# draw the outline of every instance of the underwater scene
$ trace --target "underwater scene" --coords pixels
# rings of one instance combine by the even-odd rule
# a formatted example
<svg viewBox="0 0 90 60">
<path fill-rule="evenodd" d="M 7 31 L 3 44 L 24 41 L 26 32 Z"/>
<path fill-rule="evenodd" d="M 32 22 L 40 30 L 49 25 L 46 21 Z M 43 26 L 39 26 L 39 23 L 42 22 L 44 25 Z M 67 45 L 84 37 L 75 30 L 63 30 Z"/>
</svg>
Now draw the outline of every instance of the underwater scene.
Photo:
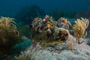
<svg viewBox="0 0 90 60">
<path fill-rule="evenodd" d="M 0 0 L 0 60 L 90 60 L 90 0 Z"/>
</svg>

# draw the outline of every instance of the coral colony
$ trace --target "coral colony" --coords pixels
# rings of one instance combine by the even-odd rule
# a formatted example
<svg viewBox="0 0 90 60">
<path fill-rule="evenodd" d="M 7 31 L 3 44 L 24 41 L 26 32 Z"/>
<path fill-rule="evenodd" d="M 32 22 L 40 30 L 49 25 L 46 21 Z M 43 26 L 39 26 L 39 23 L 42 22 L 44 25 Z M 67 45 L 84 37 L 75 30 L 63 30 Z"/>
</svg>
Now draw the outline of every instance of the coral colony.
<svg viewBox="0 0 90 60">
<path fill-rule="evenodd" d="M 31 30 L 33 42 L 38 42 L 41 46 L 46 47 L 47 46 L 51 46 L 58 45 L 58 44 L 66 42 L 69 38 L 70 40 L 70 37 L 71 35 L 77 38 L 76 39 L 76 40 L 78 44 L 84 43 L 82 42 L 84 41 L 80 42 L 80 38 L 82 38 L 86 36 L 88 34 L 86 33 L 85 32 L 86 28 L 88 27 L 89 23 L 88 19 L 85 19 L 81 18 L 81 20 L 79 19 L 78 18 L 76 22 L 75 20 L 75 25 L 73 28 L 70 22 L 66 19 L 61 17 L 58 21 L 54 21 L 52 17 L 49 17 L 47 14 L 44 19 L 43 19 L 36 17 L 32 23 L 32 24 L 29 25 Z"/>
<path fill-rule="evenodd" d="M 37 60 L 37 58 L 31 59 L 34 53 L 36 53 L 36 55 L 41 48 L 43 51 L 46 50 L 53 53 L 51 49 L 55 49 L 53 50 L 55 54 L 55 52 L 59 52 L 58 53 L 62 50 L 64 51 L 64 48 L 62 47 L 68 48 L 67 51 L 69 50 L 71 51 L 76 49 L 73 47 L 77 47 L 78 48 L 81 44 L 81 46 L 85 46 L 83 47 L 86 48 L 88 52 L 88 50 L 90 50 L 89 48 L 87 49 L 88 48 L 86 47 L 90 47 L 84 44 L 85 45 L 83 45 L 84 41 L 81 41 L 81 38 L 85 38 L 86 35 L 87 37 L 87 32 L 85 31 L 87 28 L 89 24 L 89 20 L 85 18 L 77 19 L 75 22 L 74 28 L 71 24 L 67 19 L 61 17 L 58 21 L 54 21 L 53 18 L 54 17 L 49 17 L 47 14 L 44 19 L 36 17 L 32 22 L 32 24 L 29 24 L 30 30 L 31 30 L 32 40 L 32 45 L 30 47 L 29 51 L 26 51 L 31 53 L 27 54 L 29 53 L 24 53 L 18 57 L 15 58 L 21 60 Z M 13 47 L 21 40 L 19 32 L 17 30 L 16 23 L 13 18 L 5 17 L 1 17 L 0 20 L 0 52 L 1 50 L 0 54 L 1 56 L 6 55 L 10 55 L 12 52 Z M 60 47 L 60 49 L 57 49 L 56 51 L 56 46 Z M 82 52 L 84 51 L 82 50 L 84 49 L 80 48 Z M 73 40 L 75 42 L 75 43 L 74 43 L 73 44 Z M 78 46 L 74 44 L 77 43 L 75 44 L 78 44 Z M 48 47 L 49 47 L 50 50 L 48 50 Z M 41 52 L 39 55 L 42 54 Z M 26 39 L 27 38 L 23 39 L 26 40 Z M 25 57 L 25 58 L 23 57 L 24 55 Z M 43 54 L 42 56 L 44 57 Z M 77 50 L 78 52 L 78 49 Z M 27 58 L 28 56 L 28 59 Z"/>
<path fill-rule="evenodd" d="M 87 34 L 88 33 L 84 31 L 87 29 L 87 28 L 89 24 L 89 20 L 85 18 L 86 19 L 80 18 L 82 19 L 78 19 L 75 21 L 75 25 L 73 27 L 71 24 L 67 19 L 61 17 L 58 21 L 54 21 L 52 17 L 49 17 L 47 14 L 44 19 L 39 18 L 37 17 L 33 20 L 32 24 L 29 24 L 30 30 L 31 30 L 32 38 L 32 45 L 27 49 L 23 52 L 22 53 L 22 54 L 18 56 L 20 57 L 15 57 L 16 59 L 21 60 L 90 60 L 90 46 L 89 46 L 83 42 L 87 39 L 84 39 Z"/>
</svg>

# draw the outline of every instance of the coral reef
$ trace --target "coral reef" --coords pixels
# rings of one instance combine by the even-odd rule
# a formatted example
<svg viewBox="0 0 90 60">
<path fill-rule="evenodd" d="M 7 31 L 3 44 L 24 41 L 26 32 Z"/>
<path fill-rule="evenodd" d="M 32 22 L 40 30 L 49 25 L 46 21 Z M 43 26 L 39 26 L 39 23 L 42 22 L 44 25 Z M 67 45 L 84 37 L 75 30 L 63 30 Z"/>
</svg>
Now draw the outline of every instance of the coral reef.
<svg viewBox="0 0 90 60">
<path fill-rule="evenodd" d="M 68 20 L 62 17 L 58 20 L 58 27 L 60 27 L 70 30 L 68 29 L 72 29 L 72 26 L 70 22 L 68 21 L 66 21 Z"/>
<path fill-rule="evenodd" d="M 46 15 L 47 16 L 43 19 L 36 17 L 38 18 L 35 18 L 33 22 L 31 22 L 33 23 L 29 25 L 31 29 L 31 32 L 33 41 L 34 41 L 41 43 L 39 44 L 43 46 L 56 45 L 54 44 L 59 45 L 57 44 L 62 43 L 65 42 L 68 38 L 69 33 L 68 29 L 69 31 L 71 27 L 72 29 L 71 23 L 65 19 L 64 18 L 60 18 L 57 23 L 55 20 L 54 22 L 53 18 Z M 64 27 L 62 27 L 61 28 L 60 23 L 64 23 L 63 24 Z"/>
<path fill-rule="evenodd" d="M 61 17 L 58 21 L 54 21 L 52 17 L 49 17 L 47 14 L 44 19 L 43 19 L 36 17 L 32 23 L 32 24 L 29 25 L 30 29 L 31 29 L 32 39 L 32 43 L 31 47 L 29 47 L 26 51 L 22 52 L 20 56 L 18 57 L 14 57 L 18 60 L 90 60 L 90 46 L 87 45 L 85 41 L 87 39 L 84 39 L 87 34 L 85 34 L 85 31 L 89 24 L 89 23 L 88 19 L 83 19 L 82 17 L 80 21 L 80 19 L 77 19 L 76 23 L 75 21 L 74 29 L 73 27 L 69 21 L 67 21 L 67 19 Z M 72 30 L 73 34 L 69 32 L 71 32 Z M 82 40 L 83 42 L 83 43 L 81 42 Z M 73 35 L 74 33 L 74 37 Z"/>
<path fill-rule="evenodd" d="M 82 20 L 80 20 L 78 19 L 74 28 L 72 26 L 70 22 L 68 21 L 67 20 L 67 19 L 61 17 L 58 21 L 54 21 L 52 17 L 49 17 L 47 14 L 46 17 L 43 19 L 36 17 L 32 23 L 32 24 L 29 25 L 29 26 L 31 30 L 32 38 L 34 42 L 39 42 L 41 46 L 45 46 L 43 47 L 48 46 L 57 45 L 66 41 L 68 38 L 70 34 L 75 36 L 77 38 L 78 44 L 79 42 L 80 44 L 79 39 L 82 38 L 83 34 L 84 34 L 85 30 L 88 26 L 89 22 L 88 24 L 88 19 L 85 19 L 85 21 L 82 17 Z M 80 29 L 80 30 L 77 29 L 81 28 Z"/>
<path fill-rule="evenodd" d="M 43 43 L 39 43 L 42 45 L 42 44 L 44 45 L 43 46 L 47 45 L 47 42 L 49 45 L 50 40 L 52 42 L 54 38 L 53 35 L 54 30 L 56 26 L 56 25 L 53 20 L 52 17 L 46 16 L 43 20 L 40 18 L 35 18 L 33 22 L 32 23 L 31 34 L 32 32 L 32 39 L 38 42 L 43 42 Z"/>
<path fill-rule="evenodd" d="M 87 31 L 85 35 L 84 36 L 85 31 L 87 28 L 89 24 L 89 23 L 88 19 L 83 19 L 82 17 L 80 21 L 80 19 L 76 19 L 78 20 L 74 22 L 76 23 L 73 29 L 74 31 L 74 35 L 77 39 L 77 42 L 80 43 L 79 39 L 80 41 L 80 37 L 81 38 L 86 36 L 87 35 Z"/>
<path fill-rule="evenodd" d="M 65 29 L 61 28 L 57 29 L 59 28 L 55 29 L 54 34 L 54 40 L 56 41 L 60 40 L 58 41 L 63 41 L 64 42 L 68 39 L 69 35 L 69 31 Z"/>
<path fill-rule="evenodd" d="M 14 45 L 20 41 L 19 32 L 17 30 L 16 24 L 13 18 L 5 17 L 1 17 L 0 20 L 0 53 L 1 57 L 3 55 L 11 54 L 12 51 L 10 50 L 12 50 Z"/>
</svg>

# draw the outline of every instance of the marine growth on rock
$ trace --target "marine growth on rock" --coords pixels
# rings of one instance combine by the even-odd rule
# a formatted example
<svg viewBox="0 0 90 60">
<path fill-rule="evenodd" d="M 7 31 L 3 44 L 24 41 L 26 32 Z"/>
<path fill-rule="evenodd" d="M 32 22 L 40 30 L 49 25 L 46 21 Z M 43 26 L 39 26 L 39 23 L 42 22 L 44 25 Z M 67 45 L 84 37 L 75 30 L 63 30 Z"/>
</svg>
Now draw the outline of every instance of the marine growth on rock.
<svg viewBox="0 0 90 60">
<path fill-rule="evenodd" d="M 87 28 L 83 28 L 80 26 L 79 27 L 80 23 L 78 26 L 76 22 L 76 24 L 74 28 L 74 30 L 70 22 L 66 19 L 62 17 L 57 21 L 55 21 L 54 22 L 53 17 L 49 17 L 47 14 L 44 19 L 40 18 L 38 18 L 38 17 L 34 19 L 34 20 L 30 26 L 31 28 L 30 27 L 31 30 L 33 42 L 38 42 L 41 46 L 45 47 L 46 46 L 50 46 L 57 45 L 61 43 L 65 42 L 69 39 L 69 35 L 73 35 L 74 33 L 74 35 L 77 39 L 78 37 L 79 36 L 75 36 L 76 34 L 77 33 L 78 34 L 82 34 L 80 33 L 82 32 L 78 33 L 77 32 L 76 30 L 78 30 L 76 29 L 81 27 L 83 31 L 83 29 L 84 29 L 83 33 L 84 35 L 84 33 L 86 29 Z M 80 21 L 82 22 L 81 24 L 83 25 L 83 22 L 82 21 L 84 21 L 86 22 L 84 25 L 84 26 L 88 27 L 88 23 L 87 25 L 88 21 L 87 19 L 87 22 L 85 18 L 85 21 L 84 18 L 83 20 Z"/>
</svg>

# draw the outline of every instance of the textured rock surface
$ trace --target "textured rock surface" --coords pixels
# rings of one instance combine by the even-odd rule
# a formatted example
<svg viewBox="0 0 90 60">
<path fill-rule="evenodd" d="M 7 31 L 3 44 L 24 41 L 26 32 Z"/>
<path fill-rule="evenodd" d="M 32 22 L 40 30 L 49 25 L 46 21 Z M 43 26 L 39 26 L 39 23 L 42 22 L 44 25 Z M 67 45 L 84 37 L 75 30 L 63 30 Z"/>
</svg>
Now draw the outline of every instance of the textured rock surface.
<svg viewBox="0 0 90 60">
<path fill-rule="evenodd" d="M 81 44 L 73 44 L 75 45 L 73 50 L 72 51 L 68 49 L 66 43 L 62 43 L 64 44 L 61 44 L 57 46 L 51 47 L 41 48 L 41 47 L 38 43 L 35 48 L 35 46 L 33 47 L 32 45 L 31 47 L 26 50 L 28 51 L 23 52 L 22 55 L 19 56 L 18 59 L 21 60 L 21 58 L 24 60 L 90 60 L 90 46 L 86 45 L 85 43 Z"/>
</svg>

